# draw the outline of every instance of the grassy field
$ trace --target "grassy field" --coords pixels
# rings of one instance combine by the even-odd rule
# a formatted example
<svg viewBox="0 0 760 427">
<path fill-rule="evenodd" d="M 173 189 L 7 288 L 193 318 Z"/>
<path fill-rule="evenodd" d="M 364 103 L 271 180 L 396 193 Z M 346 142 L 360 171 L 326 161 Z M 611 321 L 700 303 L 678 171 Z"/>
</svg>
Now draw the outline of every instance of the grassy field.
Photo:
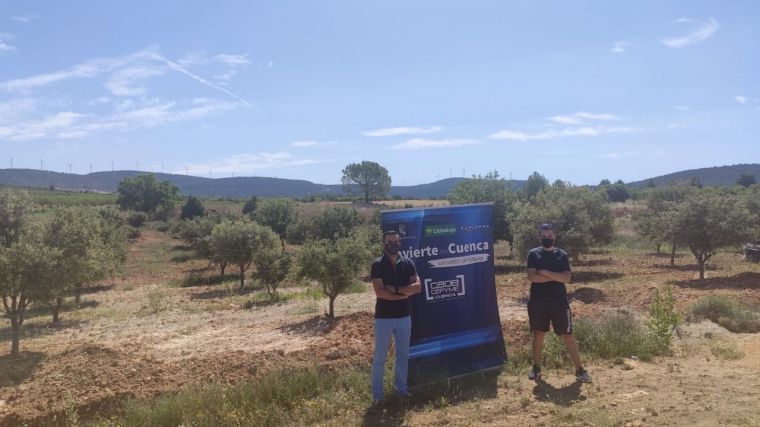
<svg viewBox="0 0 760 427">
<path fill-rule="evenodd" d="M 550 333 L 544 353 L 545 383 L 528 382 L 530 342 L 525 305 L 528 293 L 523 264 L 510 256 L 508 245 L 496 244 L 496 280 L 500 314 L 509 360 L 503 370 L 440 383 L 416 391 L 411 401 L 393 397 L 390 375 L 385 376 L 390 400 L 380 407 L 371 407 L 368 384 L 373 338 L 374 295 L 367 283 L 357 283 L 336 301 L 337 319 L 324 318 L 327 301 L 315 285 L 290 277 L 274 299 L 251 277 L 241 289 L 234 271 L 221 278 L 219 272 L 156 224 L 148 224 L 132 244 L 122 273 L 89 289 L 79 309 L 67 298 L 60 326 L 52 326 L 45 307 L 34 307 L 25 326 L 21 358 L 0 357 L 0 425 L 326 425 L 664 425 L 760 424 L 760 419 L 752 407 L 760 398 L 760 338 L 756 333 L 760 302 L 760 265 L 743 262 L 736 249 L 728 248 L 711 259 L 705 280 L 699 282 L 697 265 L 688 251 L 678 249 L 673 267 L 668 255 L 656 255 L 652 246 L 631 232 L 630 204 L 615 206 L 617 233 L 614 243 L 573 260 L 573 281 L 567 286 L 576 321 L 576 336 L 595 383 L 585 386 L 573 381 L 572 367 L 559 340 Z M 672 289 L 676 310 L 685 318 L 669 346 L 662 348 L 653 335 L 649 316 L 655 290 Z M 242 209 L 242 202 L 217 201 L 216 209 Z M 7 326 L 0 330 L 0 345 L 9 346 Z M 318 209 L 325 204 L 303 203 L 299 209 Z"/>
</svg>

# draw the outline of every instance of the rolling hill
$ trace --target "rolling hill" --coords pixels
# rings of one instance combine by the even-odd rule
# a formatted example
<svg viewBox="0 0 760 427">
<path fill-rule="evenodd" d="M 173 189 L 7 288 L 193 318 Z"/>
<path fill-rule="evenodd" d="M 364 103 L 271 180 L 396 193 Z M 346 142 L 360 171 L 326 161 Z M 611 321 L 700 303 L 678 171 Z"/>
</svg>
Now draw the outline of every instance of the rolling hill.
<svg viewBox="0 0 760 427">
<path fill-rule="evenodd" d="M 292 197 L 322 196 L 329 195 L 342 196 L 344 192 L 341 185 L 324 185 L 302 180 L 262 177 L 207 178 L 174 174 L 154 173 L 159 180 L 167 180 L 178 186 L 182 194 L 190 194 L 203 197 L 220 197 L 245 198 L 253 195 L 267 197 L 277 196 Z M 120 181 L 127 177 L 135 176 L 146 172 L 130 171 L 98 172 L 82 175 L 27 169 L 0 169 L 0 185 L 24 187 L 51 188 L 74 191 L 115 192 Z M 733 186 L 738 176 L 743 173 L 754 174 L 760 181 L 760 164 L 741 164 L 737 165 L 686 170 L 651 178 L 658 186 L 673 182 L 687 182 L 693 177 L 697 177 L 705 186 Z M 465 178 L 458 177 L 445 179 L 430 183 L 410 186 L 392 186 L 390 195 L 405 198 L 438 198 L 445 197 L 451 189 Z M 649 179 L 628 183 L 632 187 L 643 187 L 648 183 Z M 521 188 L 525 181 L 514 180 L 515 188 Z"/>
</svg>

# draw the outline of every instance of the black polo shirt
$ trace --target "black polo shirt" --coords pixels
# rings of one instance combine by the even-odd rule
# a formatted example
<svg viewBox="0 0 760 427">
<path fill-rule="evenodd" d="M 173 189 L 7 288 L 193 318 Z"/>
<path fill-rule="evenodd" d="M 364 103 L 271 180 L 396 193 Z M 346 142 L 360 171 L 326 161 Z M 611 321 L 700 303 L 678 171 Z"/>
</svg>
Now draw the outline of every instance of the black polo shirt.
<svg viewBox="0 0 760 427">
<path fill-rule="evenodd" d="M 553 250 L 547 250 L 542 247 L 538 247 L 528 251 L 527 268 L 542 269 L 558 273 L 566 271 L 571 271 L 570 267 L 568 254 L 564 250 L 557 248 Z M 566 288 L 565 283 L 554 281 L 543 283 L 531 283 L 530 300 L 546 301 L 566 299 Z"/>
<path fill-rule="evenodd" d="M 413 260 L 399 254 L 394 265 L 388 256 L 384 255 L 373 262 L 371 269 L 371 279 L 382 279 L 384 285 L 403 287 L 408 286 L 411 277 L 417 275 L 416 268 Z M 375 312 L 375 318 L 401 318 L 409 316 L 411 307 L 410 302 L 411 298 L 393 301 L 377 298 Z"/>
</svg>

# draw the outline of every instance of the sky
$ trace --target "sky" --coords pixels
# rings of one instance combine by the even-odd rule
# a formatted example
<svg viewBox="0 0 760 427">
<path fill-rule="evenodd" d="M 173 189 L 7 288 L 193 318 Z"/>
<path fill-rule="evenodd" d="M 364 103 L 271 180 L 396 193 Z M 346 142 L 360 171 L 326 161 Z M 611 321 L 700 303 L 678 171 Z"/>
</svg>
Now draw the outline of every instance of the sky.
<svg viewBox="0 0 760 427">
<path fill-rule="evenodd" d="M 366 160 L 386 166 L 395 185 L 414 185 L 454 176 L 470 176 L 495 170 L 505 178 L 524 179 L 534 171 L 575 184 L 595 184 L 604 179 L 634 181 L 686 169 L 760 161 L 760 1 L 448 1 L 107 1 L 35 1 L 3 0 L 0 4 L 0 168 L 27 168 L 79 173 L 114 170 L 159 171 L 208 177 L 259 176 L 300 179 L 327 184 L 339 183 L 345 165 Z"/>
</svg>

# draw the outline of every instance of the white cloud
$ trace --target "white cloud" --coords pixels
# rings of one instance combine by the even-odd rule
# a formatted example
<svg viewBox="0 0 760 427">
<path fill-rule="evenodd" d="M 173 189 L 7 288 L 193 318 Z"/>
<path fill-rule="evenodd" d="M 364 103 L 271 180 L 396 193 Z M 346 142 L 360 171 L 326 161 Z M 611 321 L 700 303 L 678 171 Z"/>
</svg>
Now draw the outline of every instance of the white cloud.
<svg viewBox="0 0 760 427">
<path fill-rule="evenodd" d="M 616 41 L 613 45 L 612 50 L 611 48 L 610 52 L 615 53 L 623 53 L 631 44 L 630 42 L 624 41 Z"/>
<path fill-rule="evenodd" d="M 570 115 L 559 115 L 551 117 L 548 119 L 554 122 L 564 124 L 577 124 L 581 123 L 585 120 L 614 121 L 621 119 L 617 115 L 609 113 L 599 113 L 599 114 L 584 112 L 581 111 Z"/>
<path fill-rule="evenodd" d="M 32 21 L 32 20 L 36 18 L 33 16 L 12 16 L 10 19 L 17 22 L 24 23 L 28 23 Z"/>
<path fill-rule="evenodd" d="M 121 69 L 115 72 L 103 85 L 114 95 L 119 96 L 142 96 L 146 94 L 147 88 L 141 83 L 153 77 L 162 75 L 166 73 L 167 68 L 163 66 L 157 66 L 154 64 L 139 64 L 141 65 L 129 66 Z"/>
<path fill-rule="evenodd" d="M 392 148 L 396 150 L 415 150 L 431 148 L 450 148 L 457 147 L 480 144 L 480 141 L 471 139 L 450 139 L 432 140 L 420 138 L 415 138 L 402 143 L 393 145 Z"/>
<path fill-rule="evenodd" d="M 66 112 L 61 112 L 51 115 L 40 120 L 29 121 L 13 125 L 5 126 L 0 126 L 0 138 L 11 140 L 29 140 L 42 138 L 54 133 L 68 129 L 84 115 L 68 111 Z"/>
<path fill-rule="evenodd" d="M 375 130 L 362 132 L 362 135 L 373 137 L 381 137 L 403 135 L 415 135 L 436 133 L 442 130 L 444 128 L 437 126 L 432 126 L 428 127 L 400 127 L 377 129 Z"/>
<path fill-rule="evenodd" d="M 637 132 L 640 129 L 629 127 L 585 126 L 587 127 L 579 127 L 560 129 L 551 129 L 538 132 L 526 132 L 510 130 L 502 130 L 488 136 L 492 139 L 498 139 L 519 141 L 538 140 L 545 140 L 577 136 L 586 136 L 593 137 L 608 134 Z"/>
<path fill-rule="evenodd" d="M 287 151 L 281 151 L 279 152 L 263 152 L 255 154 L 250 154 L 246 153 L 234 155 L 220 161 L 188 165 L 186 170 L 191 174 L 208 174 L 209 172 L 218 173 L 252 173 L 257 170 L 309 165 L 318 163 L 318 161 L 311 159 L 297 158 Z M 184 173 L 184 169 L 180 172 Z"/>
<path fill-rule="evenodd" d="M 204 85 L 226 94 L 247 106 L 248 102 L 241 97 L 224 88 L 205 79 L 190 71 L 180 63 L 172 61 L 160 55 L 155 48 L 149 48 L 127 55 L 111 58 L 89 60 L 65 69 L 50 73 L 6 81 L 0 83 L 0 91 L 17 92 L 26 92 L 44 86 L 69 80 L 89 78 L 94 78 L 107 73 L 109 77 L 104 84 L 112 93 L 122 96 L 132 96 L 145 94 L 145 86 L 132 86 L 133 83 L 163 74 L 168 69 L 178 72 Z"/>
<path fill-rule="evenodd" d="M 41 119 L 34 119 L 15 124 L 0 125 L 0 139 L 15 140 L 32 140 L 45 138 L 60 139 L 82 138 L 99 132 L 116 131 L 125 131 L 167 125 L 173 123 L 198 119 L 216 113 L 238 108 L 242 104 L 216 99 L 198 98 L 190 101 L 176 102 L 176 101 L 161 103 L 154 99 L 144 100 L 139 104 L 130 99 L 116 105 L 114 114 L 107 116 L 95 116 L 66 111 L 47 116 Z"/>
<path fill-rule="evenodd" d="M 6 43 L 13 39 L 13 37 L 11 34 L 4 33 L 0 33 L 0 53 L 5 52 L 16 51 L 16 47 Z"/>
<path fill-rule="evenodd" d="M 745 104 L 748 100 L 748 98 L 744 96 L 738 95 L 740 96 L 735 96 L 734 99 L 740 104 Z"/>
<path fill-rule="evenodd" d="M 613 160 L 621 159 L 630 157 L 634 157 L 639 155 L 639 153 L 633 152 L 613 152 L 611 153 L 607 153 L 600 156 L 600 157 Z"/>
<path fill-rule="evenodd" d="M 673 108 L 682 111 L 686 111 L 690 110 L 690 108 L 689 106 L 681 105 L 674 105 Z"/>
<path fill-rule="evenodd" d="M 91 100 L 87 102 L 87 105 L 92 106 L 109 103 L 111 100 L 111 98 L 106 96 L 102 96 Z"/>
<path fill-rule="evenodd" d="M 682 123 L 669 123 L 667 126 L 668 129 L 670 129 L 685 128 L 686 126 L 686 125 Z"/>
<path fill-rule="evenodd" d="M 275 66 L 275 62 L 270 60 L 271 61 L 268 61 L 267 67 L 269 68 L 273 68 Z"/>
<path fill-rule="evenodd" d="M 290 144 L 291 147 L 297 147 L 301 148 L 306 147 L 313 147 L 322 146 L 333 145 L 337 144 L 337 141 L 330 141 L 322 142 L 311 140 L 304 140 L 302 141 L 295 141 Z"/>
<path fill-rule="evenodd" d="M 215 57 L 215 61 L 219 62 L 232 67 L 250 64 L 253 63 L 247 58 L 248 54 L 220 54 Z"/>
<path fill-rule="evenodd" d="M 714 35 L 720 27 L 718 23 L 715 19 L 711 18 L 708 22 L 697 23 L 697 26 L 689 33 L 683 36 L 663 39 L 660 43 L 672 48 L 682 48 L 707 39 Z M 682 18 L 675 22 L 682 23 L 692 24 L 692 21 L 685 18 Z"/>
</svg>

